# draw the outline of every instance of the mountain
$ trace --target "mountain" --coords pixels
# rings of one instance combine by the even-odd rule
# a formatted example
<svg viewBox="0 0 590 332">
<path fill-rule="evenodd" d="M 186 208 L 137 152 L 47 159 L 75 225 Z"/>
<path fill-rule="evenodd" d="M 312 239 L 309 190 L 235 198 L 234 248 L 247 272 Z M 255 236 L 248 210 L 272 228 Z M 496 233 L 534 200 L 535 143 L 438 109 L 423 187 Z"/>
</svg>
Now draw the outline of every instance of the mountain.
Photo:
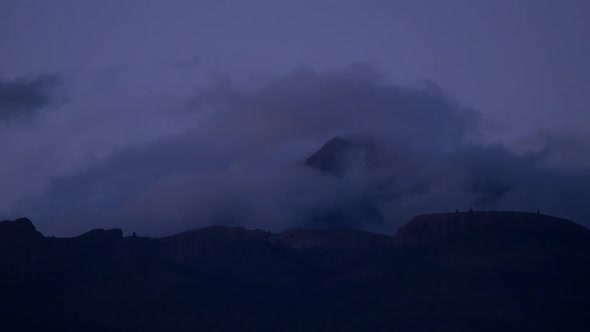
<svg viewBox="0 0 590 332">
<path fill-rule="evenodd" d="M 371 171 L 378 167 L 379 155 L 376 143 L 372 140 L 367 138 L 346 139 L 338 137 L 334 137 L 327 142 L 317 151 L 304 160 L 304 165 L 310 168 L 315 169 L 327 176 L 332 176 L 344 182 L 350 177 L 367 175 Z M 369 186 L 366 190 L 358 192 L 356 196 L 346 199 L 335 206 L 325 207 L 318 207 L 305 218 L 308 222 L 309 227 L 316 228 L 349 229 L 357 225 L 361 224 L 373 226 L 385 224 L 385 218 L 377 208 L 378 200 L 378 190 Z"/>
<path fill-rule="evenodd" d="M 34 253 L 40 250 L 43 239 L 43 235 L 37 231 L 35 227 L 29 219 L 25 218 L 21 218 L 14 221 L 0 221 L 0 272 L 9 267 L 12 269 L 15 274 L 19 274 L 29 269 L 33 261 Z"/>
<path fill-rule="evenodd" d="M 29 219 L 25 218 L 20 218 L 13 221 L 0 221 L 0 243 L 4 249 L 20 244 L 18 243 L 25 245 L 43 237 L 41 233 L 37 231 L 35 227 Z"/>
<path fill-rule="evenodd" d="M 196 229 L 163 238 L 124 236 L 122 230 L 94 230 L 73 238 L 44 237 L 28 219 L 0 222 L 0 320 L 3 331 L 365 331 L 589 331 L 590 321 L 587 310 L 590 306 L 590 230 L 568 220 L 539 214 L 497 211 L 433 214 L 414 217 L 393 236 L 350 230 L 295 229 L 276 234 L 260 230 L 218 226 Z"/>
<path fill-rule="evenodd" d="M 320 149 L 305 160 L 305 165 L 335 176 L 343 176 L 348 172 L 355 168 L 365 169 L 375 167 L 377 163 L 377 146 L 372 140 L 366 139 L 346 139 L 339 137 L 334 137 L 324 144 Z"/>
<path fill-rule="evenodd" d="M 540 214 L 519 212 L 472 212 L 421 215 L 414 218 L 398 230 L 392 241 L 399 245 L 420 246 L 440 246 L 461 245 L 473 247 L 480 246 L 495 246 L 499 247 L 512 246 L 518 246 L 534 249 L 567 248 L 573 250 L 577 248 L 587 248 L 590 243 L 590 235 L 587 229 L 580 225 L 568 220 Z"/>
</svg>

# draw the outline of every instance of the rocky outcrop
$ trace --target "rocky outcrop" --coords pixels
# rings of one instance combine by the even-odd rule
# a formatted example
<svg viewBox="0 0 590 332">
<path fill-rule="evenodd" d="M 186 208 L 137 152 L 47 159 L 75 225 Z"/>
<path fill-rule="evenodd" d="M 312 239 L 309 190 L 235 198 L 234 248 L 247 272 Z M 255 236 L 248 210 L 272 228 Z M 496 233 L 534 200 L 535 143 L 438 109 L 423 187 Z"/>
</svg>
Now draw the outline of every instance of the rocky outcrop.
<svg viewBox="0 0 590 332">
<path fill-rule="evenodd" d="M 457 244 L 479 246 L 485 245 L 542 247 L 557 246 L 579 246 L 586 247 L 590 240 L 590 230 L 569 220 L 540 214 L 519 212 L 503 212 L 491 211 L 489 212 L 465 212 L 419 215 L 401 227 L 393 238 L 394 243 L 398 245 L 415 246 Z"/>
<path fill-rule="evenodd" d="M 30 220 L 26 218 L 21 218 L 13 221 L 9 221 L 5 220 L 0 222 L 0 271 L 7 268 L 12 270 L 18 273 L 22 273 L 28 269 L 41 250 L 42 242 L 44 238 L 42 234 L 38 232 Z"/>
<path fill-rule="evenodd" d="M 42 237 L 42 233 L 38 232 L 33 224 L 29 219 L 25 218 L 20 218 L 13 221 L 3 220 L 5 221 L 0 221 L 0 241 L 4 242 L 7 241 L 13 241 L 18 239 L 31 238 L 35 238 Z"/>
</svg>

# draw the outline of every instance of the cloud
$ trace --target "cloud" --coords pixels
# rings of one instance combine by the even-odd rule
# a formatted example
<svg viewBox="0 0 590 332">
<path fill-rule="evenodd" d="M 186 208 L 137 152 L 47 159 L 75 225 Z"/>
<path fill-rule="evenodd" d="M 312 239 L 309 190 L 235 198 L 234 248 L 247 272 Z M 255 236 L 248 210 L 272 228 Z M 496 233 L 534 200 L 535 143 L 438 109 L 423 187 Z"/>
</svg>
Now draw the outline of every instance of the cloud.
<svg viewBox="0 0 590 332">
<path fill-rule="evenodd" d="M 392 84 L 382 73 L 367 65 L 354 65 L 338 71 L 318 73 L 304 67 L 299 68 L 288 75 L 271 80 L 253 91 L 241 91 L 226 85 L 218 86 L 194 97 L 192 107 L 205 110 L 207 120 L 202 129 L 211 137 L 226 136 L 233 139 L 232 145 L 248 145 L 243 148 L 258 151 L 257 147 L 268 148 L 283 143 L 290 144 L 300 152 L 299 157 L 304 158 L 332 137 L 352 135 L 370 137 L 397 149 L 448 150 L 467 143 L 478 131 L 479 116 L 477 112 L 463 107 L 439 89 L 430 85 L 419 87 L 409 87 Z M 283 153 L 292 153 L 289 148 Z"/>
<path fill-rule="evenodd" d="M 56 74 L 38 76 L 30 79 L 0 80 L 0 120 L 6 120 L 23 117 L 29 117 L 39 110 L 53 105 L 56 100 L 54 94 L 56 88 L 62 85 L 61 77 Z"/>
<path fill-rule="evenodd" d="M 40 229 L 48 233 L 73 235 L 94 227 L 120 227 L 145 234 L 159 235 L 212 224 L 238 225 L 274 230 L 296 227 L 345 227 L 393 233 L 398 226 L 416 214 L 439 211 L 453 211 L 457 208 L 535 210 L 571 218 L 583 222 L 589 217 L 583 200 L 590 185 L 590 172 L 584 168 L 548 167 L 545 156 L 556 145 L 549 145 L 543 150 L 515 151 L 504 146 L 487 144 L 479 139 L 480 118 L 477 112 L 463 106 L 434 84 L 411 87 L 393 84 L 381 73 L 370 66 L 358 64 L 340 70 L 320 72 L 301 67 L 286 75 L 269 79 L 254 88 L 240 89 L 225 80 L 184 99 L 186 111 L 195 115 L 193 129 L 159 139 L 145 145 L 122 149 L 88 168 L 72 174 L 55 178 L 48 190 L 36 198 L 22 201 L 18 210 L 36 220 Z M 336 177 L 305 165 L 304 161 L 334 136 L 354 142 L 371 142 L 371 163 L 366 162 L 366 153 L 351 153 L 343 172 Z"/>
<path fill-rule="evenodd" d="M 590 148 L 590 135 L 572 130 L 552 130 L 545 129 L 538 130 L 531 134 L 521 137 L 509 148 L 516 153 L 519 154 L 535 153 L 540 158 L 543 165 L 550 168 L 563 169 L 567 169 L 573 171 L 586 169 L 590 168 L 590 156 L 587 152 Z"/>
<path fill-rule="evenodd" d="M 386 166 L 390 157 L 396 160 L 396 169 L 411 168 L 411 160 L 403 161 L 411 151 L 444 151 L 463 144 L 476 129 L 478 116 L 474 111 L 462 107 L 433 85 L 412 88 L 391 84 L 382 73 L 367 65 L 353 65 L 342 70 L 320 73 L 301 67 L 285 76 L 271 79 L 254 89 L 242 90 L 223 83 L 200 92 L 186 101 L 187 106 L 199 119 L 193 131 L 139 148 L 126 149 L 80 174 L 58 178 L 46 193 L 33 204 L 26 204 L 22 211 L 35 211 L 48 229 L 72 232 L 107 224 L 123 224 L 149 232 L 169 231 L 215 223 L 236 224 L 273 229 L 302 225 L 313 226 L 309 220 L 317 220 L 316 227 L 359 227 L 367 216 L 375 213 L 372 197 L 380 195 L 373 187 L 383 176 L 390 177 L 389 171 L 385 167 L 371 174 L 363 172 L 341 179 L 330 178 L 303 165 L 303 161 L 332 136 L 371 137 L 380 142 L 384 151 L 393 151 L 382 156 Z"/>
</svg>

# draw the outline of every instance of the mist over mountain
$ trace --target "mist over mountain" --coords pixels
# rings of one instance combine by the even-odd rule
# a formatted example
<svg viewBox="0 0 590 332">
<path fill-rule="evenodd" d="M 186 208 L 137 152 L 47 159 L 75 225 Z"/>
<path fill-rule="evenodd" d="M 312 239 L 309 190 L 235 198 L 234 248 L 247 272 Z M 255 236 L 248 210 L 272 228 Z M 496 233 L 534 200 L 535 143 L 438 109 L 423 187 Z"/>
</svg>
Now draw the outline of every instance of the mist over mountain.
<svg viewBox="0 0 590 332">
<path fill-rule="evenodd" d="M 345 139 L 338 137 L 334 137 L 325 144 L 316 152 L 305 160 L 305 165 L 336 176 L 342 176 L 346 173 L 355 172 L 366 172 L 377 166 L 377 157 L 378 153 L 377 148 L 374 143 L 367 139 L 363 140 L 359 139 Z"/>
<path fill-rule="evenodd" d="M 0 304 L 0 332 L 57 331 L 63 332 L 324 331 L 492 332 L 499 331 L 590 331 L 590 152 L 590 0 L 480 1 L 459 0 L 331 1 L 48 0 L 44 1 L 0 0 L 0 221 Z"/>
<path fill-rule="evenodd" d="M 436 85 L 404 86 L 393 83 L 381 72 L 370 65 L 356 64 L 337 70 L 321 72 L 303 67 L 245 90 L 224 81 L 180 98 L 181 110 L 172 111 L 174 116 L 186 117 L 182 122 L 196 128 L 179 130 L 175 133 L 134 147 L 118 149 L 101 157 L 88 158 L 81 162 L 58 155 L 45 156 L 39 148 L 34 161 L 18 159 L 23 155 L 15 152 L 3 166 L 8 174 L 22 174 L 17 169 L 29 169 L 37 175 L 24 179 L 7 176 L 3 190 L 4 217 L 28 215 L 37 220 L 39 229 L 49 234 L 72 235 L 94 227 L 125 227 L 142 234 L 157 235 L 169 234 L 193 227 L 216 225 L 235 225 L 279 231 L 294 227 L 350 228 L 379 231 L 395 228 L 414 215 L 429 211 L 480 210 L 500 209 L 536 211 L 564 216 L 583 223 L 590 218 L 584 199 L 590 174 L 577 160 L 558 157 L 563 145 L 557 140 L 536 140 L 534 148 L 492 143 L 484 138 L 481 129 L 484 123 L 478 111 L 465 107 Z M 51 176 L 53 160 L 64 166 Z M 571 145 L 577 148 L 569 152 L 582 155 L 583 145 Z M 571 166 L 555 163 L 550 160 L 559 160 Z"/>
</svg>

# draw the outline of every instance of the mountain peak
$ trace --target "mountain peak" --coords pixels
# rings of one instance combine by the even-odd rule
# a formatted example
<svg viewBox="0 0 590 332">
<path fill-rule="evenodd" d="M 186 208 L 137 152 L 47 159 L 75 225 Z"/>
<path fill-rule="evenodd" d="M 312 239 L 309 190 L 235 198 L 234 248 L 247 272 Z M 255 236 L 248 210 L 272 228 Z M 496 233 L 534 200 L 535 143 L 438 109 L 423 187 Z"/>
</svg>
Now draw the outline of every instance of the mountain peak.
<svg viewBox="0 0 590 332">
<path fill-rule="evenodd" d="M 6 220 L 0 222 L 0 238 L 11 237 L 28 236 L 32 235 L 35 236 L 40 233 L 38 232 L 32 222 L 27 218 L 19 218 L 12 221 Z"/>
<path fill-rule="evenodd" d="M 350 168 L 359 167 L 366 168 L 375 164 L 376 154 L 376 147 L 373 141 L 365 138 L 347 139 L 339 137 L 334 137 L 327 142 L 317 151 L 305 160 L 305 165 L 333 175 L 340 176 L 347 172 Z"/>
</svg>

